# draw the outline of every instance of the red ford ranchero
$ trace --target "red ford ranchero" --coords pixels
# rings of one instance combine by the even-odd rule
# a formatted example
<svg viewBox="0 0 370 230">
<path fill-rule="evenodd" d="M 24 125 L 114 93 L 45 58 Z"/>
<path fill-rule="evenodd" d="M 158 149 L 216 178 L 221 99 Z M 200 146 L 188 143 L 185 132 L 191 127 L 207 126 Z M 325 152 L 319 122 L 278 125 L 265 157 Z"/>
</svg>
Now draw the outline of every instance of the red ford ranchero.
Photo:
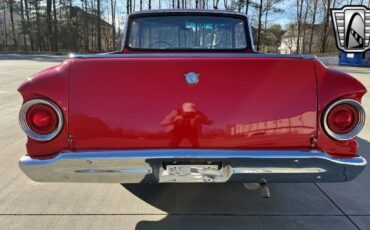
<svg viewBox="0 0 370 230">
<path fill-rule="evenodd" d="M 204 10 L 166 10 L 134 13 L 128 16 L 121 50 L 111 53 L 92 55 L 72 55 L 61 64 L 38 73 L 25 81 L 18 89 L 24 98 L 19 117 L 20 125 L 28 137 L 27 154 L 20 159 L 20 168 L 33 180 L 43 182 L 159 183 L 210 182 L 264 183 L 269 182 L 335 182 L 352 180 L 363 170 L 368 162 L 358 154 L 358 144 L 355 138 L 364 126 L 365 114 L 360 102 L 367 90 L 359 81 L 340 71 L 328 68 L 312 55 L 289 55 L 256 53 L 254 48 L 251 28 L 245 15 L 233 12 Z"/>
</svg>

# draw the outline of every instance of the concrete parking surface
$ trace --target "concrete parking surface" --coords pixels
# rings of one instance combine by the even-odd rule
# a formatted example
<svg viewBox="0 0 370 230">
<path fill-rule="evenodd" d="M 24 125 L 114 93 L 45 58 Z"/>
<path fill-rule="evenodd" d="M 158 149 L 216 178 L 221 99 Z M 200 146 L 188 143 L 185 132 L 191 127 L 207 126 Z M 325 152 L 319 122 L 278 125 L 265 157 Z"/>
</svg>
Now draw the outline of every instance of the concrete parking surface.
<svg viewBox="0 0 370 230">
<path fill-rule="evenodd" d="M 43 183 L 33 182 L 22 173 L 18 166 L 18 160 L 25 152 L 25 137 L 18 125 L 17 117 L 21 102 L 21 98 L 16 89 L 20 82 L 35 73 L 47 67 L 57 64 L 62 58 L 54 56 L 32 55 L 9 55 L 0 55 L 0 229 L 159 229 L 210 229 L 214 230 L 225 229 L 357 229 L 370 229 L 370 166 L 353 182 L 324 184 L 271 184 L 272 199 L 263 199 L 258 192 L 246 190 L 239 184 L 218 184 L 180 185 L 176 184 L 158 185 L 133 185 L 124 187 L 118 184 L 89 184 Z M 336 67 L 353 75 L 370 89 L 370 68 Z M 366 126 L 359 138 L 361 153 L 370 161 L 370 116 L 368 116 Z M 370 92 L 363 100 L 367 114 L 370 114 Z"/>
</svg>

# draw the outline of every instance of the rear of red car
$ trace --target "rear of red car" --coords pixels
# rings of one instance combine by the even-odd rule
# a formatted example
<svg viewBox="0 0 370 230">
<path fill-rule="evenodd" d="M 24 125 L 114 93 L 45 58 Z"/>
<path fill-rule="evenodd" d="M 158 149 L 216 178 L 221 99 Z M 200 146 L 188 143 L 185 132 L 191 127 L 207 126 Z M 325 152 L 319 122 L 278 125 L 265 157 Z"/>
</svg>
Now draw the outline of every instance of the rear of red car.
<svg viewBox="0 0 370 230">
<path fill-rule="evenodd" d="M 122 53 L 73 57 L 59 66 L 40 73 L 18 88 L 25 100 L 20 115 L 21 126 L 29 137 L 27 145 L 28 155 L 21 159 L 20 164 L 25 173 L 37 181 L 106 182 L 126 183 L 155 182 L 257 182 L 262 179 L 273 182 L 347 181 L 356 177 L 366 165 L 366 160 L 358 155 L 355 137 L 363 127 L 365 116 L 360 101 L 366 90 L 357 80 L 343 73 L 328 69 L 312 56 L 271 55 L 252 53 L 252 43 L 245 17 L 238 14 L 178 11 L 177 14 L 165 12 L 134 14 L 128 27 L 129 34 Z M 177 31 L 169 21 L 176 19 L 184 26 L 176 25 L 182 38 L 164 40 L 160 36 L 161 29 Z M 191 36 L 202 27 L 201 42 Z M 147 42 L 145 36 L 157 38 L 159 42 Z M 209 20 L 209 16 L 216 18 L 212 25 Z M 166 26 L 158 30 L 159 21 Z M 204 35 L 206 31 L 212 31 L 212 36 Z M 243 33 L 247 38 L 241 38 L 237 33 Z M 193 47 L 194 52 L 189 52 L 187 47 Z M 153 17 L 159 17 L 153 25 Z M 184 16 L 195 16 L 192 20 Z"/>
</svg>

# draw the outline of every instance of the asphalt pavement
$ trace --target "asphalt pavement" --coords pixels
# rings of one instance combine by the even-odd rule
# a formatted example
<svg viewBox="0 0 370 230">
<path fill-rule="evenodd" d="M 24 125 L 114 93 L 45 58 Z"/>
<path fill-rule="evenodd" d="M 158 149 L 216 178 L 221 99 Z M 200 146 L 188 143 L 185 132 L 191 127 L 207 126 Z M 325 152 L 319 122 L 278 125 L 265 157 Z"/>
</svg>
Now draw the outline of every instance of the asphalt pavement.
<svg viewBox="0 0 370 230">
<path fill-rule="evenodd" d="M 18 159 L 26 152 L 25 147 L 26 138 L 18 124 L 17 117 L 22 100 L 16 89 L 21 82 L 36 72 L 60 62 L 63 58 L 56 56 L 34 55 L 7 55 L 0 55 L 0 229 L 134 229 L 138 230 L 153 229 L 185 229 L 285 229 L 333 229 L 337 230 L 362 229 L 370 229 L 370 166 L 356 179 L 350 182 L 318 184 L 312 183 L 270 184 L 272 198 L 268 199 L 262 198 L 259 192 L 247 190 L 240 184 L 176 184 L 154 185 L 132 185 L 123 187 L 119 184 L 45 183 L 33 182 L 22 173 L 18 166 Z M 370 163 L 370 92 L 364 98 L 363 104 L 368 115 L 364 131 L 359 135 L 360 151 Z M 370 89 L 370 68 L 336 67 L 353 75 Z"/>
</svg>

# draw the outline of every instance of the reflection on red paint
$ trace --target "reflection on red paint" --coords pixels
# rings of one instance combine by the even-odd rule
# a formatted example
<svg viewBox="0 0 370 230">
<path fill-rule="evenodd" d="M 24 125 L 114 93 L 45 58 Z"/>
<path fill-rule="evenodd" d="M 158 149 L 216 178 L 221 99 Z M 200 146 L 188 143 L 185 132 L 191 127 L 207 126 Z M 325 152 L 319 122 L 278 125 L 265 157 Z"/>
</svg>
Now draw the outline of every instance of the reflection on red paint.
<svg viewBox="0 0 370 230">
<path fill-rule="evenodd" d="M 232 136 L 237 135 L 243 135 L 246 137 L 250 137 L 258 135 L 271 135 L 285 133 L 289 132 L 290 133 L 298 133 L 303 131 L 301 130 L 309 130 L 312 126 L 312 121 L 315 120 L 316 112 L 306 112 L 306 113 L 291 117 L 274 120 L 257 122 L 258 123 L 242 124 L 229 125 L 227 133 Z"/>
<path fill-rule="evenodd" d="M 192 147 L 199 147 L 199 138 L 202 133 L 202 125 L 210 125 L 213 123 L 208 117 L 198 110 L 197 106 L 193 103 L 188 102 L 183 104 L 181 108 L 171 111 L 171 113 L 167 115 L 161 123 L 161 125 L 167 127 L 165 132 L 169 137 L 169 147 L 179 147 L 181 142 L 184 140 L 188 140 Z"/>
</svg>

